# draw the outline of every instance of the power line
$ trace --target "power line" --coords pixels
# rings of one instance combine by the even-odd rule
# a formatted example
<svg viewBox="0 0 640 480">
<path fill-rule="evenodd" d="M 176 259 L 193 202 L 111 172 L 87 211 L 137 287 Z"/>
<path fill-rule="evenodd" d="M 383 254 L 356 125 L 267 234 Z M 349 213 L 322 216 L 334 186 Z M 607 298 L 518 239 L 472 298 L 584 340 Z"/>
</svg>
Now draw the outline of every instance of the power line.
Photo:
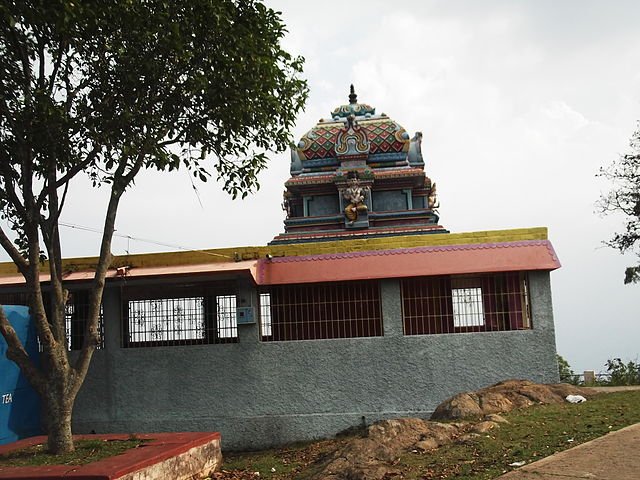
<svg viewBox="0 0 640 480">
<path fill-rule="evenodd" d="M 192 252 L 198 252 L 207 255 L 226 258 L 233 258 L 233 257 L 226 255 L 214 253 L 199 249 L 194 249 L 178 245 L 165 243 L 154 240 L 140 238 L 125 234 L 120 234 L 114 231 L 113 236 L 121 238 L 125 238 L 131 241 L 131 240 L 170 248 L 174 248 L 185 251 Z M 101 234 L 105 231 L 102 230 L 71 223 L 59 222 L 59 225 L 69 228 Z"/>
</svg>

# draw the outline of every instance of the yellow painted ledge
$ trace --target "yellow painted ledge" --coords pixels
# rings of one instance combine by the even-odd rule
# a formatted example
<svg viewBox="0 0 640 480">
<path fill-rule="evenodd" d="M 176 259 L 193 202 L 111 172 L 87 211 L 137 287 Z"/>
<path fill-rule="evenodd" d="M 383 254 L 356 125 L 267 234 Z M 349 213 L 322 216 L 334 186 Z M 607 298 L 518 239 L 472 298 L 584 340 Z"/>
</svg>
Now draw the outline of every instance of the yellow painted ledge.
<svg viewBox="0 0 640 480">
<path fill-rule="evenodd" d="M 356 251 L 379 250 L 431 246 L 510 242 L 528 240 L 544 240 L 548 239 L 546 226 L 530 228 L 472 232 L 395 236 L 365 239 L 341 240 L 270 246 L 252 246 L 180 252 L 167 252 L 118 256 L 114 258 L 112 266 L 151 267 L 178 265 L 187 265 L 263 258 L 268 254 L 278 257 L 351 252 Z M 66 258 L 63 263 L 64 272 L 93 270 L 97 263 L 97 257 Z M 18 271 L 12 262 L 0 263 L 0 276 L 15 275 Z M 47 272 L 49 267 L 45 261 L 42 271 Z"/>
</svg>

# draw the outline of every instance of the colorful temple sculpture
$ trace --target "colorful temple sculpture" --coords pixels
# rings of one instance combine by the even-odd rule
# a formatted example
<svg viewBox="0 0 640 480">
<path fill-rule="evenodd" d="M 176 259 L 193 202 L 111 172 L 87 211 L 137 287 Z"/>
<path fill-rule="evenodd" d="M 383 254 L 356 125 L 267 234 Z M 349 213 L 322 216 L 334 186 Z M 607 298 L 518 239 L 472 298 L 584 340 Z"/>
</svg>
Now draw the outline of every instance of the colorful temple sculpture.
<svg viewBox="0 0 640 480">
<path fill-rule="evenodd" d="M 374 107 L 359 103 L 352 84 L 348 104 L 337 107 L 331 112 L 331 118 L 323 119 L 302 137 L 296 148 L 291 151 L 291 177 L 285 184 L 283 207 L 286 213 L 285 232 L 274 239 L 270 244 L 297 243 L 333 239 L 367 237 L 403 234 L 447 233 L 438 223 L 436 186 L 424 172 L 425 165 L 421 150 L 422 134 L 417 131 L 412 139 L 404 128 L 384 114 L 376 114 Z"/>
<path fill-rule="evenodd" d="M 225 449 L 252 449 L 329 436 L 355 425 L 401 416 L 428 417 L 439 403 L 455 393 L 476 389 L 512 377 L 548 383 L 558 381 L 550 274 L 561 265 L 543 227 L 452 234 L 439 225 L 435 183 L 425 174 L 420 132 L 410 136 L 399 124 L 357 99 L 352 87 L 349 103 L 339 107 L 305 134 L 291 153 L 291 177 L 286 181 L 283 205 L 287 215 L 283 231 L 266 246 L 116 256 L 112 262 L 102 301 L 101 327 L 102 341 L 93 358 L 90 372 L 77 400 L 73 419 L 76 432 L 220 431 Z M 82 345 L 95 258 L 72 258 L 64 261 L 66 287 L 70 291 L 67 316 L 67 344 L 71 356 Z M 24 281 L 12 263 L 0 264 L 0 305 L 27 305 Z M 47 296 L 47 276 L 40 281 Z"/>
</svg>

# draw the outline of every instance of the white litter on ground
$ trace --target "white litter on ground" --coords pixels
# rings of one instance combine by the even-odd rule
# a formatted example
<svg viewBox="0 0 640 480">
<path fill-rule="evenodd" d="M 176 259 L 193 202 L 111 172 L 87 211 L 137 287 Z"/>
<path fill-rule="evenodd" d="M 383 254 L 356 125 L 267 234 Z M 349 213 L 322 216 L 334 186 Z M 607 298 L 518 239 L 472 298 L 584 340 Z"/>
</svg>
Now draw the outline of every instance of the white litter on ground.
<svg viewBox="0 0 640 480">
<path fill-rule="evenodd" d="M 526 464 L 526 461 L 517 461 L 519 462 L 514 462 L 509 464 L 509 466 L 514 467 L 520 467 Z"/>
<path fill-rule="evenodd" d="M 569 395 L 564 399 L 567 401 L 571 403 L 582 403 L 587 401 L 588 400 L 584 397 L 580 395 Z"/>
</svg>

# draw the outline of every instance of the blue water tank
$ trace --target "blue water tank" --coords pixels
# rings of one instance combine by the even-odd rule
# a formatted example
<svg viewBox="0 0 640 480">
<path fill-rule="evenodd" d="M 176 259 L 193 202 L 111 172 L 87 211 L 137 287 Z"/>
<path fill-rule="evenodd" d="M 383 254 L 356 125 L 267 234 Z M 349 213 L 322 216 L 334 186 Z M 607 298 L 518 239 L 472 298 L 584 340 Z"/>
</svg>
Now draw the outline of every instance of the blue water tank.
<svg viewBox="0 0 640 480">
<path fill-rule="evenodd" d="M 21 373 L 17 365 L 6 357 L 7 347 L 4 337 L 0 334 L 0 445 L 10 443 L 22 438 L 40 434 L 40 408 L 39 397 L 30 385 L 28 381 Z M 38 362 L 39 350 L 35 326 L 31 321 L 28 306 L 3 306 L 6 316 L 32 359 Z"/>
</svg>

